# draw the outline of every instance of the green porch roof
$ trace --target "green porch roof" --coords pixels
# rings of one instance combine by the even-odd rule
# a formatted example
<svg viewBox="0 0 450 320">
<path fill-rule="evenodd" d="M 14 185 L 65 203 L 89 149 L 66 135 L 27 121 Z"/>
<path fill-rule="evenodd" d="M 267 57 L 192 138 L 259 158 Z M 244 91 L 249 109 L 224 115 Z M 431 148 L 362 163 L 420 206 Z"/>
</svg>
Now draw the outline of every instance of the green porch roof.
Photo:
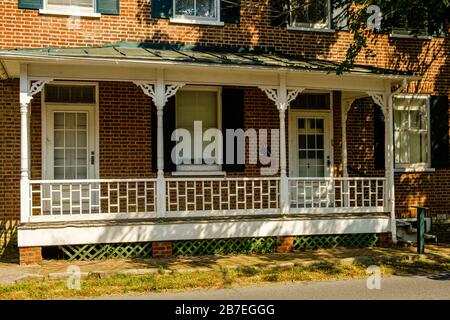
<svg viewBox="0 0 450 320">
<path fill-rule="evenodd" d="M 0 49 L 0 59 L 11 57 L 49 58 L 84 59 L 148 61 L 166 63 L 214 65 L 252 67 L 256 66 L 274 69 L 285 69 L 309 71 L 335 72 L 338 66 L 336 62 L 314 59 L 308 59 L 297 56 L 282 54 L 270 49 L 223 47 L 213 47 L 159 44 L 144 42 L 137 43 L 125 42 L 120 42 L 116 44 L 97 47 L 44 48 L 34 49 L 27 48 L 21 49 Z M 349 73 L 381 75 L 404 76 L 409 77 L 414 75 L 413 73 L 360 65 L 355 65 Z"/>
</svg>

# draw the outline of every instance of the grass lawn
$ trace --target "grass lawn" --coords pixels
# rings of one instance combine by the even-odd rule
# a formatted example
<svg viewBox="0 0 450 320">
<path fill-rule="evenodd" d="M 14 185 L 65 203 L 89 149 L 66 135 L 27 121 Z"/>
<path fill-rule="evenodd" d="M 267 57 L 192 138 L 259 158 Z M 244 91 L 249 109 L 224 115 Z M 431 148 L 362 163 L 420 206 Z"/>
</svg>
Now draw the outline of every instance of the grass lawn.
<svg viewBox="0 0 450 320">
<path fill-rule="evenodd" d="M 376 264 L 381 267 L 382 275 L 386 277 L 394 274 L 399 275 L 406 275 L 450 271 L 450 260 L 446 257 L 429 255 L 415 261 L 401 261 L 380 263 L 350 264 L 332 264 L 322 263 L 314 265 L 301 267 L 302 266 L 283 268 L 244 268 L 237 270 L 228 270 L 224 269 L 210 272 L 174 273 L 170 274 L 162 272 L 144 276 L 118 275 L 102 278 L 81 280 L 81 290 L 68 290 L 66 281 L 30 281 L 17 284 L 0 286 L 0 299 L 51 299 L 74 298 L 85 298 L 111 295 L 130 294 L 153 292 L 183 291 L 197 289 L 226 288 L 249 285 L 278 282 L 313 281 L 361 278 L 367 277 L 366 270 L 368 265 Z"/>
</svg>

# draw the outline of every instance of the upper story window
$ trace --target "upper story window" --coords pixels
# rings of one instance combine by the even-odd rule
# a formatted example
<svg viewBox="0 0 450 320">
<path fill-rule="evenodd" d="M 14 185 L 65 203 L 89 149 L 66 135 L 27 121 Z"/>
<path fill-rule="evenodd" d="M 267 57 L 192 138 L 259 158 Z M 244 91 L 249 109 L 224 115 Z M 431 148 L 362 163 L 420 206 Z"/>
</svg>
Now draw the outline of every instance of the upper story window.
<svg viewBox="0 0 450 320">
<path fill-rule="evenodd" d="M 416 13 L 408 12 L 395 12 L 393 15 L 392 35 L 399 36 L 414 36 L 412 35 L 423 37 L 428 35 L 427 29 L 427 25 L 426 20 L 417 17 Z"/>
<path fill-rule="evenodd" d="M 429 118 L 429 96 L 398 96 L 393 99 L 394 113 L 394 129 L 395 151 L 395 164 L 396 168 L 413 169 L 421 169 L 430 167 L 430 149 Z"/>
<path fill-rule="evenodd" d="M 430 38 L 436 36 L 440 37 L 445 36 L 444 30 L 445 12 L 446 8 L 443 4 L 439 5 L 431 4 L 424 1 L 411 6 L 403 8 L 400 10 L 396 7 L 389 4 L 381 7 L 383 14 L 382 26 L 385 31 L 389 31 L 391 36 L 396 37 L 409 37 Z"/>
<path fill-rule="evenodd" d="M 293 27 L 308 29 L 331 29 L 331 5 L 330 0 L 291 0 L 291 17 L 290 19 L 292 28 Z"/>
<path fill-rule="evenodd" d="M 189 21 L 194 22 L 199 22 L 203 21 L 210 22 L 219 22 L 220 2 L 219 0 L 173 0 L 174 14 L 173 20 L 178 20 L 181 22 L 185 22 Z"/>
<path fill-rule="evenodd" d="M 45 0 L 45 4 L 44 9 L 51 11 L 71 12 L 72 13 L 78 12 L 83 13 L 94 13 L 95 5 L 95 0 Z"/>
</svg>

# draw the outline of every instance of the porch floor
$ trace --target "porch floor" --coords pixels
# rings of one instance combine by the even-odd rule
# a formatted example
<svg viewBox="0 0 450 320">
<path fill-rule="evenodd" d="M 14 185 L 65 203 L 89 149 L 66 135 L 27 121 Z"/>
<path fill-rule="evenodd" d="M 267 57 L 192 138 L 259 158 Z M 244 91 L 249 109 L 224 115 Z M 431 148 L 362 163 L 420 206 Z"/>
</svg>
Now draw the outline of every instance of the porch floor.
<svg viewBox="0 0 450 320">
<path fill-rule="evenodd" d="M 281 219 L 285 221 L 294 220 L 324 220 L 357 219 L 390 218 L 389 212 L 384 213 L 374 212 L 367 212 L 365 213 L 319 213 L 297 214 L 282 215 L 278 214 L 271 214 L 252 216 L 247 215 L 227 217 L 220 216 L 216 217 L 211 216 L 207 217 L 181 217 L 133 219 L 118 219 L 96 220 L 72 221 L 55 221 L 37 222 L 21 223 L 18 229 L 27 230 L 38 229 L 52 227 L 89 227 L 137 225 L 158 224 L 169 224 L 188 222 L 196 222 L 200 223 L 207 222 L 225 222 L 248 221 L 276 221 Z"/>
</svg>

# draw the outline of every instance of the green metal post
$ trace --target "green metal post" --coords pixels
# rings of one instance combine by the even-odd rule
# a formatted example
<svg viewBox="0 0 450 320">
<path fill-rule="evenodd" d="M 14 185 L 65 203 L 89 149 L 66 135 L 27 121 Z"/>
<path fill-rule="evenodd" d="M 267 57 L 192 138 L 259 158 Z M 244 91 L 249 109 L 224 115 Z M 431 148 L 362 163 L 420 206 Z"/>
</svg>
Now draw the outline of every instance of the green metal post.
<svg viewBox="0 0 450 320">
<path fill-rule="evenodd" d="M 422 207 L 417 209 L 417 250 L 418 254 L 422 254 L 424 253 L 425 243 L 425 208 Z"/>
</svg>

